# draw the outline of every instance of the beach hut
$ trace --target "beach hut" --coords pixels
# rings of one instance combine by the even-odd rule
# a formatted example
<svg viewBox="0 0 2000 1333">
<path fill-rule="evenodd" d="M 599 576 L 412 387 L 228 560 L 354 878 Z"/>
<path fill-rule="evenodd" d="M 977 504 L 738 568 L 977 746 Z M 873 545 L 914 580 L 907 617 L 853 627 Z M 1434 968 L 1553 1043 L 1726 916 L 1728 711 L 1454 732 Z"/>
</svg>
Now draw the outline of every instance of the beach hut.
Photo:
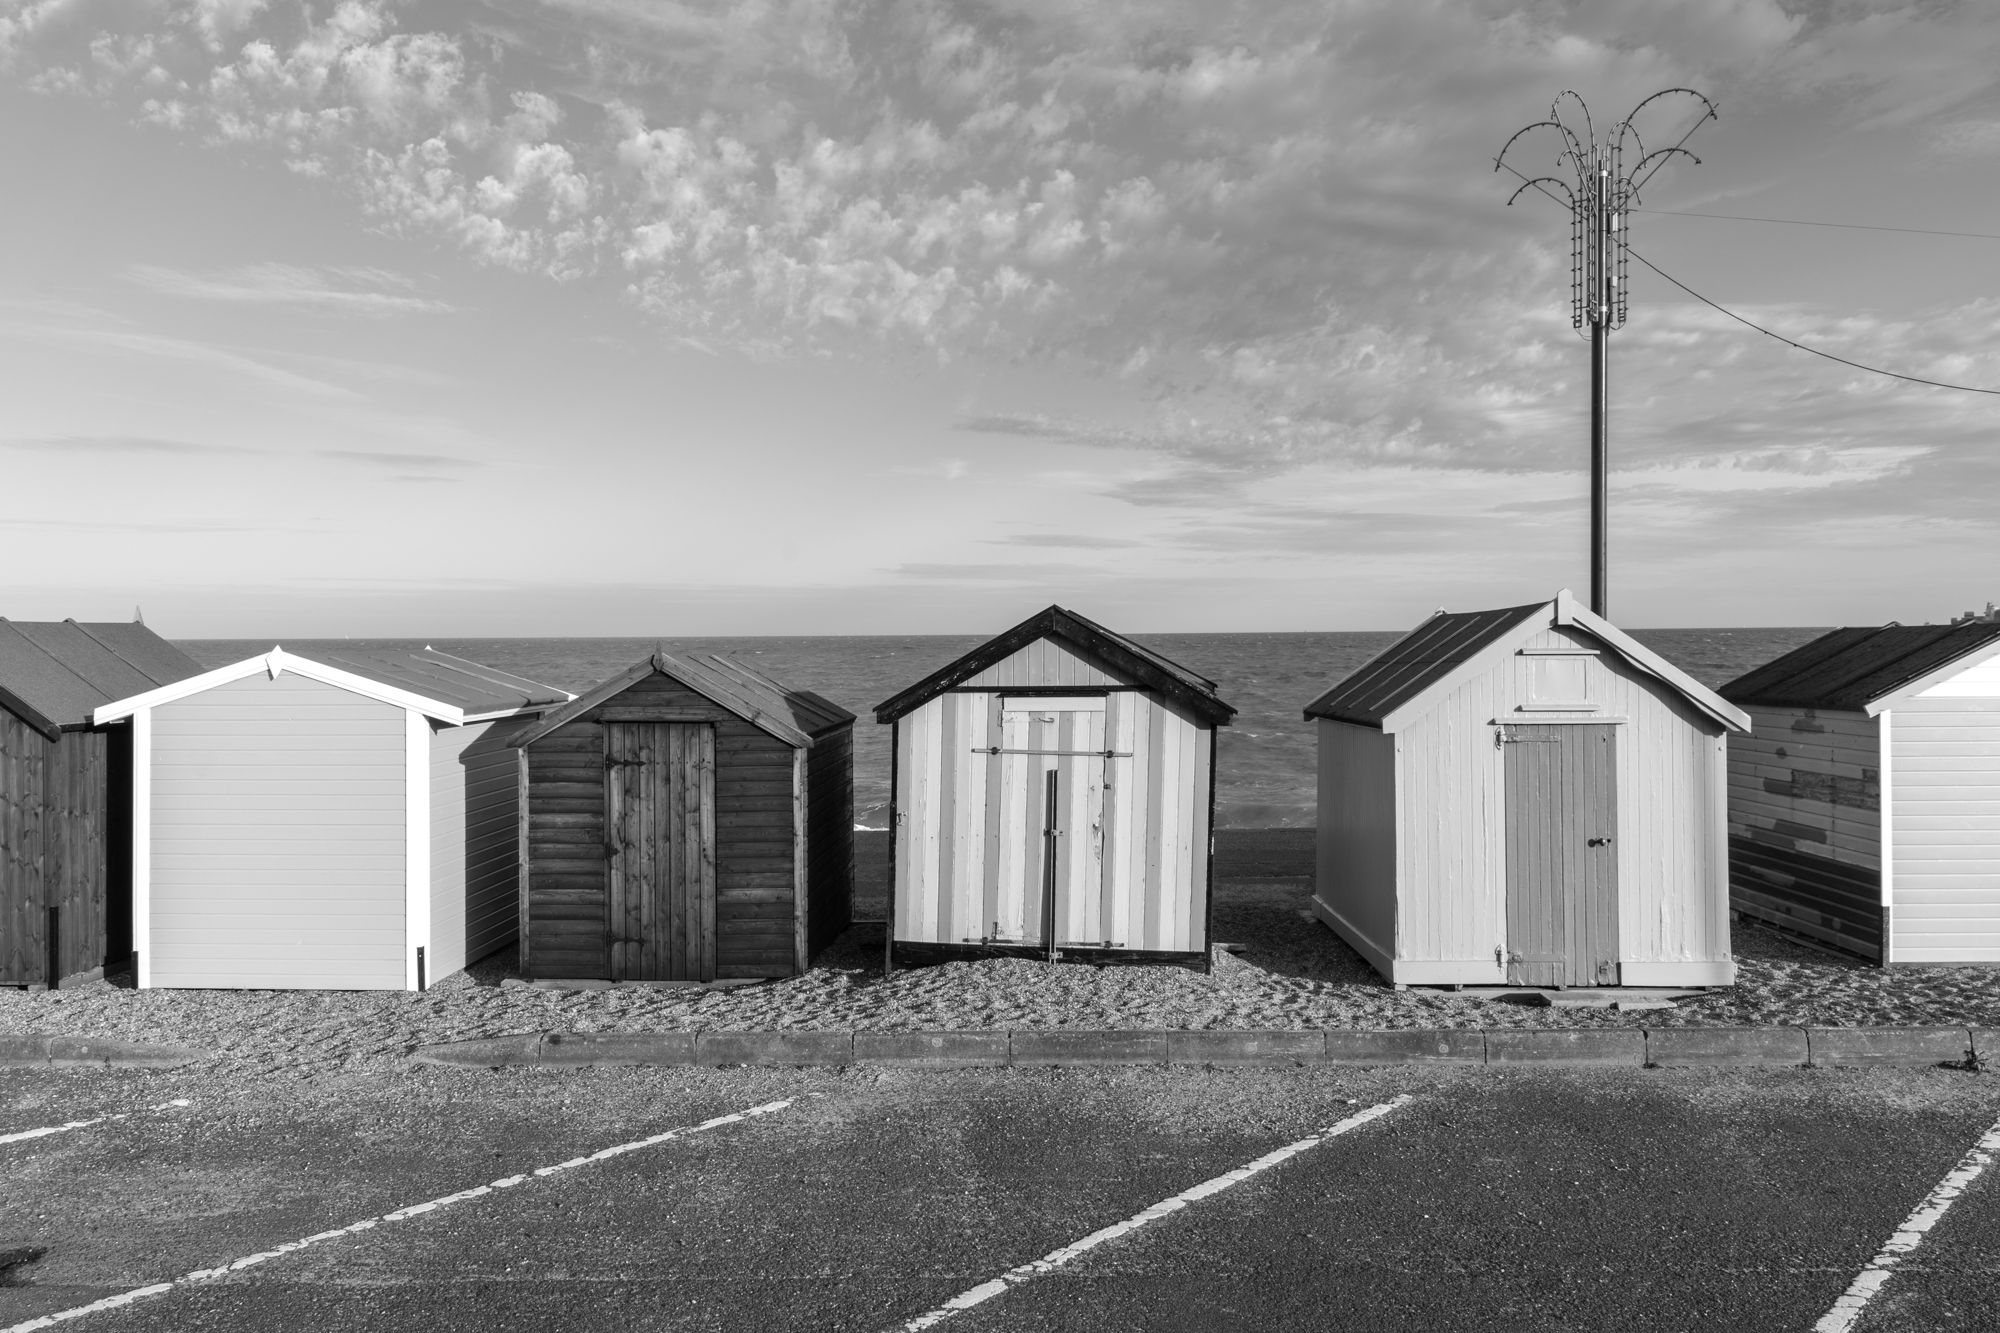
<svg viewBox="0 0 2000 1333">
<path fill-rule="evenodd" d="M 97 723 L 125 722 L 131 748 L 132 929 L 139 987 L 415 990 L 515 941 L 518 925 L 515 765 L 503 742 L 521 717 L 570 700 L 569 693 L 435 651 L 350 651 L 307 658 L 278 649 L 101 707 Z"/>
<path fill-rule="evenodd" d="M 1726 734 L 1749 726 L 1743 713 L 1607 622 L 1582 609 L 1566 590 L 1549 602 L 1478 612 L 1434 615 L 1305 708 L 1319 735 L 1316 914 L 1394 984 L 1711 987 L 1732 982 L 1726 859 Z"/>
<path fill-rule="evenodd" d="M 130 753 L 125 729 L 97 727 L 93 710 L 114 699 L 201 673 L 201 665 L 139 623 L 22 622 L 0 618 L 0 986 L 77 984 L 121 969 L 129 954 L 130 859 L 123 816 L 129 794 Z"/>
<path fill-rule="evenodd" d="M 1810 941 L 1888 965 L 2000 964 L 2000 623 L 1972 620 L 1950 625 L 1836 629 L 1723 687 L 1723 695 L 1750 715 L 1755 732 L 1732 746 L 1730 810 L 1732 904 L 1739 913 Z"/>
<path fill-rule="evenodd" d="M 525 800 L 520 816 L 523 970 L 535 977 L 681 982 L 797 975 L 850 923 L 853 876 L 852 714 L 809 691 L 788 688 L 737 662 L 714 656 L 678 658 L 658 652 L 513 735 Z"/>
<path fill-rule="evenodd" d="M 1236 712 L 1217 697 L 1215 683 L 1060 606 L 1051 606 L 878 706 L 877 722 L 892 725 L 892 839 L 889 960 L 918 962 L 987 953 L 1100 959 L 1125 955 L 1208 959 L 1216 730 Z"/>
</svg>

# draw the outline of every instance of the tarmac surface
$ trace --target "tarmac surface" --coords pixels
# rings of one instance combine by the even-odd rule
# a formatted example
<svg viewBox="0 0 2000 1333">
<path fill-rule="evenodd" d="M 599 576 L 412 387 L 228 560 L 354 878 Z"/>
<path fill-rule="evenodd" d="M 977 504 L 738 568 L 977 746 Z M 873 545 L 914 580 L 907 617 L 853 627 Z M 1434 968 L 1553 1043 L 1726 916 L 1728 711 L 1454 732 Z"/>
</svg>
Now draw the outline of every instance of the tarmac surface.
<svg viewBox="0 0 2000 1333">
<path fill-rule="evenodd" d="M 179 1073 L 0 1074 L 0 1136 L 116 1112 L 136 1115 L 0 1146 L 0 1329 L 604 1148 L 782 1099 L 790 1106 L 333 1239 L 228 1275 L 61 1324 L 80 1333 L 199 1329 L 454 1330 L 892 1330 L 979 1284 L 1379 1103 L 1409 1094 L 1397 1109 L 938 1324 L 945 1329 L 1808 1330 L 2000 1113 L 2000 1078 L 1957 1071 L 1015 1069 L 926 1073 L 755 1069 L 413 1070 L 259 1082 L 233 1092 Z M 1982 1175 L 1887 1283 L 1858 1329 L 2000 1329 L 2000 1180 Z"/>
</svg>

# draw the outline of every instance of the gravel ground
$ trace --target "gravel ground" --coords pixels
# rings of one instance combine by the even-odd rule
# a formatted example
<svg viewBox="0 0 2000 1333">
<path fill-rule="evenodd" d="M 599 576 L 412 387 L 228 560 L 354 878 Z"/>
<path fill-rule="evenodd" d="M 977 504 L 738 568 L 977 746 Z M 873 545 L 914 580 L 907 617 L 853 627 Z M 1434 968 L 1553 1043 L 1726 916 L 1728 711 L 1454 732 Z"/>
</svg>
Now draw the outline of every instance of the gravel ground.
<svg viewBox="0 0 2000 1333">
<path fill-rule="evenodd" d="M 270 1072 L 381 1068 L 419 1044 L 539 1029 L 602 1031 L 858 1028 L 875 1029 L 1578 1027 L 1633 1025 L 2000 1025 L 2000 971 L 1970 968 L 1885 971 L 1808 949 L 1754 925 L 1735 928 L 1740 983 L 1658 1010 L 1559 1009 L 1430 989 L 1394 991 L 1309 914 L 1307 881 L 1291 879 L 1219 883 L 1214 918 L 1215 938 L 1245 946 L 1241 955 L 1221 954 L 1212 975 L 1173 965 L 1046 964 L 1018 959 L 954 963 L 880 976 L 880 926 L 857 926 L 804 977 L 722 991 L 627 989 L 559 993 L 499 984 L 513 972 L 511 951 L 443 980 L 427 992 L 137 991 L 106 982 L 59 993 L 0 990 L 0 1032 L 46 1032 L 170 1043 L 207 1051 L 226 1064 Z"/>
</svg>

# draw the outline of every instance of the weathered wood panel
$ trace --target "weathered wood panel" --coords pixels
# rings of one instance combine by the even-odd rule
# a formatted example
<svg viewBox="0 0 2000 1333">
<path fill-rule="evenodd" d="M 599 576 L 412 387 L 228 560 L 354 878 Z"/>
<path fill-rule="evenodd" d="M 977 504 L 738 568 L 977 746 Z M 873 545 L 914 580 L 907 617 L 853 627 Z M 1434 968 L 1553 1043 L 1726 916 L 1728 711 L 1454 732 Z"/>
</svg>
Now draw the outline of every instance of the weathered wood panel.
<svg viewBox="0 0 2000 1333">
<path fill-rule="evenodd" d="M 111 850 L 109 737 L 102 731 L 70 731 L 54 741 L 0 709 L 0 985 L 49 984 L 52 964 L 58 981 L 105 965 L 112 906 L 129 902 L 129 877 L 117 886 Z M 52 909 L 56 936 L 53 960 L 49 946 Z"/>
<path fill-rule="evenodd" d="M 1513 725 L 1504 729 L 1503 753 L 1507 834 L 1507 970 L 1509 984 L 1537 986 L 1584 986 L 1617 984 L 1619 943 L 1616 841 L 1618 825 L 1614 727 L 1599 725 Z"/>
<path fill-rule="evenodd" d="M 1752 706 L 1753 734 L 1731 740 L 1729 805 L 1732 906 L 1741 913 L 1864 957 L 1880 959 L 1882 946 L 1881 863 L 1881 765 L 1878 722 L 1862 713 Z"/>
</svg>

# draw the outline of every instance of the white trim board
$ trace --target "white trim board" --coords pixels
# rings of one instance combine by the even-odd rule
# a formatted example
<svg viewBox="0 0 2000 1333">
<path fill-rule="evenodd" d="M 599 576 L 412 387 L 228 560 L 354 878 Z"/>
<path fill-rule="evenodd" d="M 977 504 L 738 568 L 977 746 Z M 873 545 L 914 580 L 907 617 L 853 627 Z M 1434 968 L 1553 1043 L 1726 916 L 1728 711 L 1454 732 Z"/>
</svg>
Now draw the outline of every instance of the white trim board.
<svg viewBox="0 0 2000 1333">
<path fill-rule="evenodd" d="M 262 672 L 273 679 L 287 671 L 388 704 L 413 710 L 451 725 L 463 725 L 467 719 L 463 709 L 287 652 L 276 646 L 268 653 L 99 707 L 92 716 L 95 723 L 100 725 L 134 715 L 138 711 L 183 699 Z"/>
<path fill-rule="evenodd" d="M 150 708 L 141 708 L 130 715 L 132 777 L 130 859 L 133 947 L 136 955 L 135 988 L 150 989 L 154 950 L 150 936 L 151 817 L 153 716 Z"/>
<path fill-rule="evenodd" d="M 418 990 L 417 950 L 426 950 L 426 970 L 430 969 L 431 901 L 431 730 L 427 717 L 417 709 L 406 710 L 406 814 L 406 873 L 405 940 L 406 990 Z"/>
</svg>

